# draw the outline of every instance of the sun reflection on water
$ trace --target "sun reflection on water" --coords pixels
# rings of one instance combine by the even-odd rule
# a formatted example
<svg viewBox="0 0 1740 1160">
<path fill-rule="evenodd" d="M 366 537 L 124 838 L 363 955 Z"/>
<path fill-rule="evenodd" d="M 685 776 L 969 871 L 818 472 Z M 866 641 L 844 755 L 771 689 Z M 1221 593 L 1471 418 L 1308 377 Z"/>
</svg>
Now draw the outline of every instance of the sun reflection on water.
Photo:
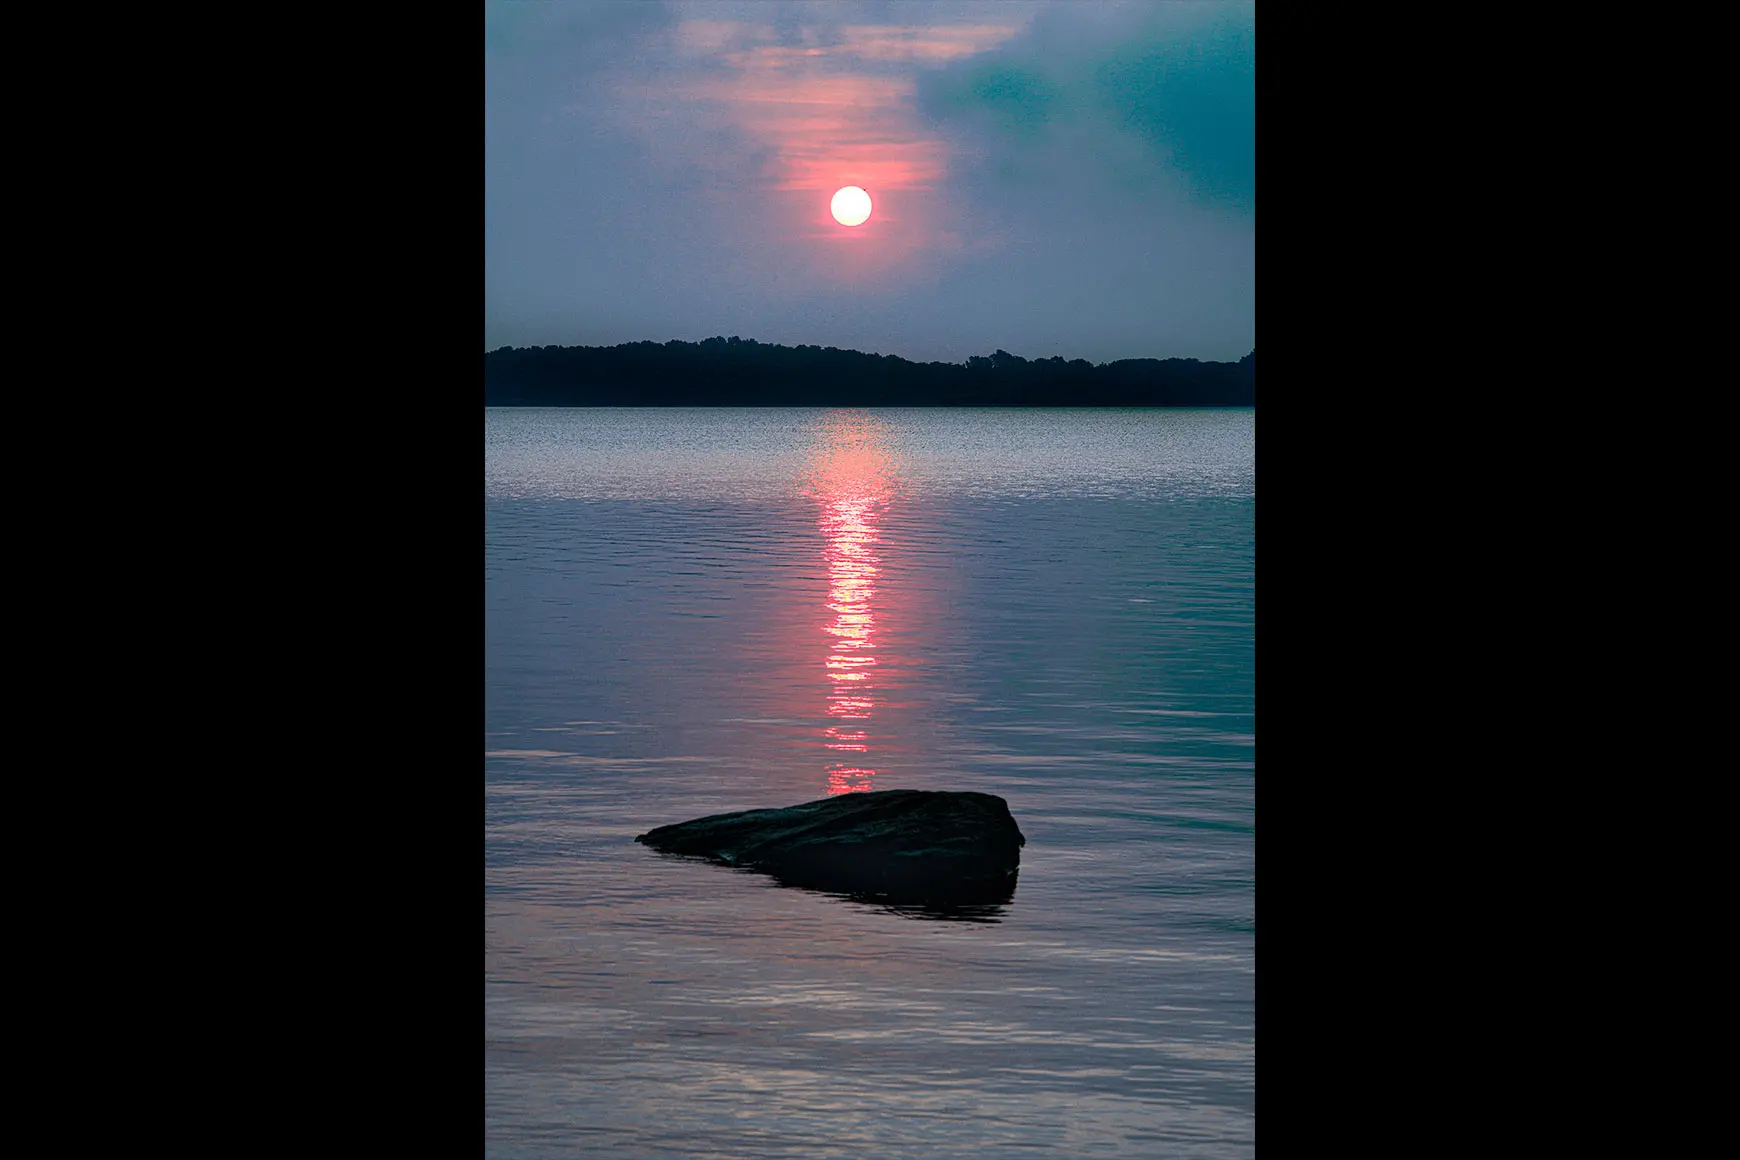
<svg viewBox="0 0 1740 1160">
<path fill-rule="evenodd" d="M 872 789 L 876 771 L 870 764 L 871 733 L 869 725 L 879 689 L 875 607 L 881 568 L 878 527 L 891 495 L 889 458 L 879 444 L 879 424 L 867 415 L 848 413 L 831 416 L 825 427 L 815 480 L 829 584 L 827 608 L 833 614 L 822 630 L 832 638 L 826 655 L 827 715 L 834 722 L 822 731 L 825 748 L 838 756 L 827 766 L 827 793 L 831 795 Z"/>
</svg>

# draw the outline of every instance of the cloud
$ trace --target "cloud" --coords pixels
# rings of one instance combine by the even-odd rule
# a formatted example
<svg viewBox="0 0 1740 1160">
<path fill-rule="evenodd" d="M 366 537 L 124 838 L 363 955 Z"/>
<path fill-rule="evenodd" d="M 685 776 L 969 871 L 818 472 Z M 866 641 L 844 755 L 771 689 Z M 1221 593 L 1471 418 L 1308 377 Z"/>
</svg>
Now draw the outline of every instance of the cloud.
<svg viewBox="0 0 1740 1160">
<path fill-rule="evenodd" d="M 801 27 L 794 35 L 771 26 L 709 19 L 681 20 L 674 33 L 679 52 L 690 64 L 692 80 L 675 77 L 668 83 L 668 99 L 684 104 L 689 116 L 713 116 L 765 145 L 775 164 L 768 176 L 775 189 L 830 192 L 844 184 L 857 184 L 880 192 L 931 188 L 946 173 L 946 148 L 914 117 L 914 62 L 948 61 L 984 51 L 1017 33 L 1015 25 L 841 25 L 826 31 Z"/>
<path fill-rule="evenodd" d="M 626 44 L 670 26 L 680 17 L 668 0 L 638 0 L 634 3 L 530 3 L 523 0 L 486 0 L 484 44 L 486 59 L 511 57 L 523 61 L 533 59 L 563 59 L 585 65 L 603 63 Z"/>
<path fill-rule="evenodd" d="M 918 86 L 918 109 L 934 127 L 948 129 L 1010 175 L 1034 171 L 1028 160 L 1039 149 L 1053 168 L 1067 155 L 1067 170 L 1097 169 L 1109 180 L 1133 189 L 1159 181 L 1188 197 L 1225 208 L 1255 213 L 1255 9 L 1244 5 L 1178 3 L 1147 8 L 1108 5 L 1091 13 L 1062 8 L 1045 9 L 1027 30 L 998 49 L 927 73 Z"/>
</svg>

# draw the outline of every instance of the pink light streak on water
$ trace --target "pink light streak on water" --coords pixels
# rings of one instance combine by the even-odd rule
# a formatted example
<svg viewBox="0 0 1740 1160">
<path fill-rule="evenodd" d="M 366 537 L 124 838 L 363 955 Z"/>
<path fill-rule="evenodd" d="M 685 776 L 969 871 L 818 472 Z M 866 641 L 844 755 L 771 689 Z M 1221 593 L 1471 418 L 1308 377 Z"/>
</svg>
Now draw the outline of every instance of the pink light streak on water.
<svg viewBox="0 0 1740 1160">
<path fill-rule="evenodd" d="M 881 571 L 878 525 L 887 501 L 886 464 L 865 425 L 849 418 L 830 426 L 820 474 L 820 520 L 829 585 L 826 607 L 832 615 L 821 627 L 830 640 L 823 667 L 827 683 L 827 715 L 834 720 L 823 732 L 823 746 L 831 753 L 852 756 L 850 761 L 835 760 L 827 768 L 828 795 L 871 790 L 877 772 L 869 759 L 873 739 L 868 724 L 877 705 L 877 586 Z"/>
</svg>

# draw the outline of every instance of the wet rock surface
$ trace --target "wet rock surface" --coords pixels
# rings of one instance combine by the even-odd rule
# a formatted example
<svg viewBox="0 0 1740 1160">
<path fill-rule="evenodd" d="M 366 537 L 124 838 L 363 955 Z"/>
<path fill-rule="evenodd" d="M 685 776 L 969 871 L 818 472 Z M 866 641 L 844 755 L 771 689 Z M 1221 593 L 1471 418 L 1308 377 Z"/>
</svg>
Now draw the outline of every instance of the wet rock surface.
<svg viewBox="0 0 1740 1160">
<path fill-rule="evenodd" d="M 782 884 L 893 904 L 956 906 L 1007 902 L 1014 893 L 1023 837 L 1003 798 L 981 793 L 902 790 L 851 793 L 783 808 L 751 810 L 705 817 L 654 829 L 634 839 L 656 850 L 769 874 Z"/>
</svg>

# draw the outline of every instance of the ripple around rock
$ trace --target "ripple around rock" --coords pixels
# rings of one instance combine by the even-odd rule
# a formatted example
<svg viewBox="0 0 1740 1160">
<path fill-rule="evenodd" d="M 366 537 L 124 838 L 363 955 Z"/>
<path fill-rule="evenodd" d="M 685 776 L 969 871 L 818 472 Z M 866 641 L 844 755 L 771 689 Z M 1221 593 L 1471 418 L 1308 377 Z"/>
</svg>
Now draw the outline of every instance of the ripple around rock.
<svg viewBox="0 0 1740 1160">
<path fill-rule="evenodd" d="M 662 826 L 637 836 L 636 841 L 667 854 L 705 858 L 716 863 L 769 874 L 784 885 L 820 890 L 892 905 L 972 906 L 1007 902 L 1014 894 L 1021 851 L 1026 842 L 1003 798 L 983 793 L 904 790 L 848 793 L 784 808 L 741 811 Z"/>
</svg>

